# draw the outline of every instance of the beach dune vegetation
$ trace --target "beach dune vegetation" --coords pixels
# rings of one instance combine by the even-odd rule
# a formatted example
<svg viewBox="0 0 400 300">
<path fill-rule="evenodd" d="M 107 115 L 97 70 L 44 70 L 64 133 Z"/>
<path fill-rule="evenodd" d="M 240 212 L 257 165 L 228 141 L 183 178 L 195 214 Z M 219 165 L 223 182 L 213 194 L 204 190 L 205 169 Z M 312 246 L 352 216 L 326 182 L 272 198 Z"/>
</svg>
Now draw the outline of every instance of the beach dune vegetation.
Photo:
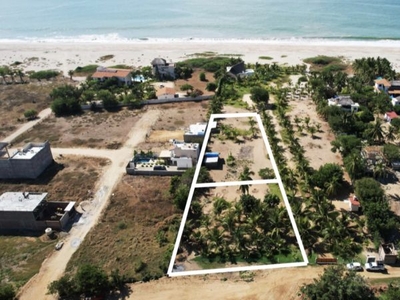
<svg viewBox="0 0 400 300">
<path fill-rule="evenodd" d="M 318 55 L 318 56 L 307 58 L 303 60 L 306 63 L 311 65 L 311 71 L 315 71 L 319 72 L 322 71 L 337 72 L 345 70 L 348 66 L 343 62 L 341 58 L 337 57 L 333 57 L 322 55 Z"/>
<path fill-rule="evenodd" d="M 177 63 L 177 66 L 182 67 L 187 67 L 192 69 L 196 68 L 200 68 L 203 69 L 208 72 L 215 72 L 221 69 L 221 68 L 225 69 L 228 66 L 233 65 L 237 63 L 243 61 L 239 58 L 225 57 L 221 57 L 217 56 L 219 57 L 209 57 L 193 58 Z"/>
<path fill-rule="evenodd" d="M 93 64 L 89 65 L 87 65 L 82 67 L 78 66 L 74 71 L 75 76 L 86 76 L 91 75 L 98 69 L 96 68 L 100 66 L 99 65 Z"/>
<path fill-rule="evenodd" d="M 273 58 L 269 56 L 259 56 L 259 59 L 262 60 L 272 60 Z"/>
<path fill-rule="evenodd" d="M 56 77 L 60 74 L 58 71 L 52 70 L 40 70 L 42 71 L 38 71 L 31 74 L 30 77 L 32 79 L 36 79 L 39 81 L 44 80 L 42 79 L 49 80 Z"/>
</svg>

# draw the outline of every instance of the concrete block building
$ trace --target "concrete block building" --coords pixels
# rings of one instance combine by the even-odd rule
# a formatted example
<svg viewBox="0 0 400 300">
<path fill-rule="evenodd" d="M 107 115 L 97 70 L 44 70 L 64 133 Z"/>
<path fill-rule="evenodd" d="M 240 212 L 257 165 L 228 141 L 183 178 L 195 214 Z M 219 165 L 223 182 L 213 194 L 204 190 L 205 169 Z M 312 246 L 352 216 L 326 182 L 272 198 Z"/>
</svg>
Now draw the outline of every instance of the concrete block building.
<svg viewBox="0 0 400 300">
<path fill-rule="evenodd" d="M 0 179 L 35 179 L 53 162 L 53 158 L 49 142 L 47 141 L 43 143 L 29 143 L 22 148 L 10 155 L 8 148 L 8 143 L 0 143 Z"/>
<path fill-rule="evenodd" d="M 23 230 L 36 231 L 43 231 L 47 228 L 51 228 L 56 230 L 60 230 L 64 228 L 70 219 L 75 213 L 75 202 L 50 201 L 46 201 L 47 193 L 17 192 L 8 192 L 0 195 L 0 231 L 7 231 Z"/>
</svg>

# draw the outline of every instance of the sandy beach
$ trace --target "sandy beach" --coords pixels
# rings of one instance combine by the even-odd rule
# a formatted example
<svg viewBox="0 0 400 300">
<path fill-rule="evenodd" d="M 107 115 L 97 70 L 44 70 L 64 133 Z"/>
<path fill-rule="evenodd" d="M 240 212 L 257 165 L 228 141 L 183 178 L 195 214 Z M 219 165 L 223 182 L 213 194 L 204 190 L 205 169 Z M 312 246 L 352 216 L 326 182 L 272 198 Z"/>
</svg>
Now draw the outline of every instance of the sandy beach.
<svg viewBox="0 0 400 300">
<path fill-rule="evenodd" d="M 56 69 L 62 71 L 66 74 L 69 70 L 73 70 L 77 67 L 92 64 L 107 66 L 122 64 L 131 65 L 135 67 L 149 66 L 152 59 L 156 57 L 161 57 L 173 62 L 180 61 L 199 53 L 210 51 L 220 54 L 240 55 L 244 61 L 252 63 L 269 63 L 274 62 L 291 65 L 300 64 L 304 58 L 320 55 L 340 56 L 349 61 L 359 58 L 373 56 L 379 56 L 387 58 L 393 65 L 396 70 L 400 72 L 400 48 L 397 44 L 385 43 L 380 44 L 374 43 L 342 43 L 338 42 L 310 43 L 283 42 L 242 40 L 234 41 L 170 40 L 171 41 L 143 41 L 128 43 L 115 43 L 93 42 L 89 43 L 75 42 L 59 42 L 55 43 L 45 42 L 0 42 L 0 65 L 8 65 L 18 61 L 23 63 L 20 67 L 27 71 L 31 70 Z M 113 58 L 104 63 L 97 61 L 101 56 L 113 54 Z M 260 56 L 270 56 L 272 60 L 259 59 Z"/>
</svg>

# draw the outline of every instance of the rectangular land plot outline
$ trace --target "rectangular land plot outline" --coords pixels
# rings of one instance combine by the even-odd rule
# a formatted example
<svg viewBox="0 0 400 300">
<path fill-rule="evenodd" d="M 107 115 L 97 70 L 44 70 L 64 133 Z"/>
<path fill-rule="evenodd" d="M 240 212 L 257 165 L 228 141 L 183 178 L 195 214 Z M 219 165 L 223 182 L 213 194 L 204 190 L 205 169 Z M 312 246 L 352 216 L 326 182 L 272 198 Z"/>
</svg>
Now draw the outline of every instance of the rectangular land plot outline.
<svg viewBox="0 0 400 300">
<path fill-rule="evenodd" d="M 167 273 L 170 277 L 193 275 L 201 275 L 221 273 L 247 271 L 294 267 L 299 267 L 308 265 L 308 259 L 291 209 L 275 160 L 259 114 L 255 113 L 232 113 L 230 114 L 215 114 L 211 115 L 208 124 L 201 150 L 199 160 L 195 171 L 194 176 L 183 215 L 172 254 L 171 259 Z M 285 263 L 264 265 L 258 265 L 235 267 L 210 269 L 173 272 L 173 269 L 186 222 L 193 197 L 195 188 L 199 188 L 223 186 L 245 185 L 258 184 L 270 184 L 272 183 L 278 184 L 297 242 L 303 259 L 302 262 Z M 275 174 L 275 179 L 227 182 L 197 183 L 197 182 L 211 132 L 211 125 L 216 119 L 237 118 L 244 118 L 251 117 L 256 118 L 265 146 Z"/>
</svg>

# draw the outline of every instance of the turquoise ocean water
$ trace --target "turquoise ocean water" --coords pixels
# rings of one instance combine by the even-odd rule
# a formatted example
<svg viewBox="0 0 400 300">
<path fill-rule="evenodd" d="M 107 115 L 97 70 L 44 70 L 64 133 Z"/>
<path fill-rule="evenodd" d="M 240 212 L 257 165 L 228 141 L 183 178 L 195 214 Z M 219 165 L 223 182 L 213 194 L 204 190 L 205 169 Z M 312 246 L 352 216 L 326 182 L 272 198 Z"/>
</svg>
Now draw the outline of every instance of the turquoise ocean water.
<svg viewBox="0 0 400 300">
<path fill-rule="evenodd" d="M 148 39 L 175 39 L 248 40 L 281 40 L 302 41 L 310 39 L 324 41 L 371 41 L 379 43 L 400 43 L 399 17 L 400 13 L 400 0 L 289 0 L 285 1 L 259 0 L 149 0 L 145 1 L 131 0 L 34 0 L 2 0 L 0 4 L 0 41 L 21 40 L 44 41 L 103 41 L 126 42 Z"/>
</svg>

